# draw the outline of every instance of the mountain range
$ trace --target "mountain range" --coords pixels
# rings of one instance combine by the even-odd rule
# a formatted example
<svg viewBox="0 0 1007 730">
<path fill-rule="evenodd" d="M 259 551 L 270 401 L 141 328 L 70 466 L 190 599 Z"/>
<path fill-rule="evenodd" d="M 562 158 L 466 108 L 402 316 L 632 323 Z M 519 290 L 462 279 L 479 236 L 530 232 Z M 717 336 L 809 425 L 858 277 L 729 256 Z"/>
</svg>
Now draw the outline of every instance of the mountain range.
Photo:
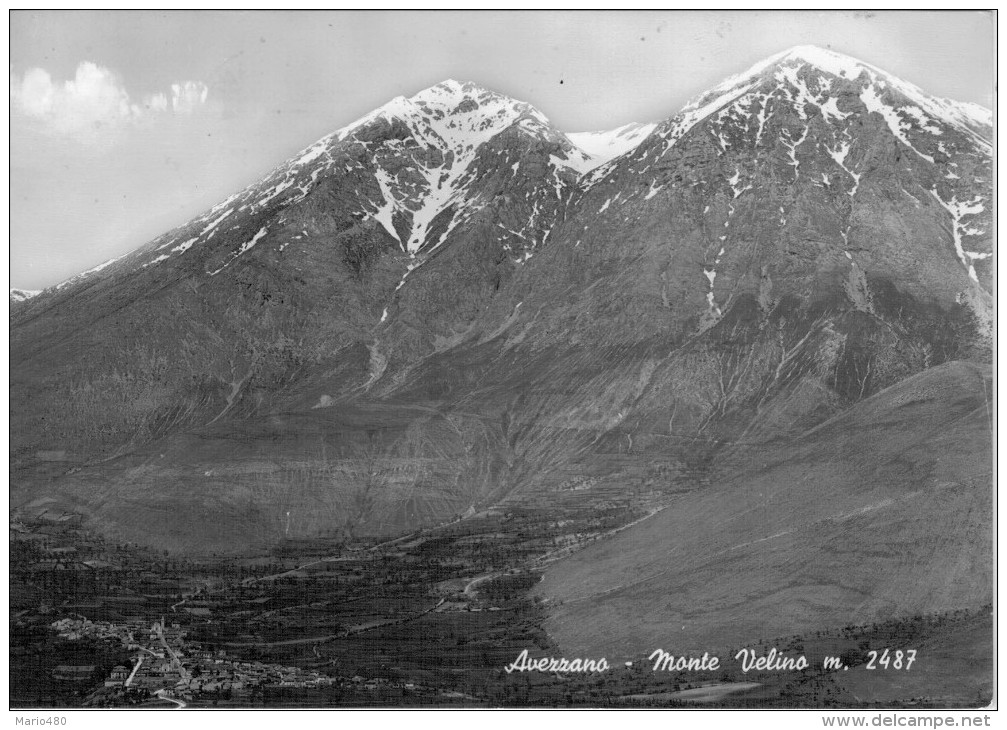
<svg viewBox="0 0 1007 730">
<path fill-rule="evenodd" d="M 658 495 L 661 513 L 557 564 L 537 589 L 554 608 L 550 629 L 572 651 L 647 644 L 673 620 L 696 647 L 734 621 L 739 636 L 977 603 L 991 597 L 990 361 L 995 324 L 991 113 L 983 108 L 935 97 L 866 63 L 819 48 L 799 47 L 774 56 L 706 91 L 668 119 L 601 132 L 564 134 L 534 107 L 471 84 L 447 81 L 390 103 L 321 139 L 201 216 L 131 252 L 31 297 L 11 293 L 11 500 L 20 512 L 56 508 L 81 513 L 90 527 L 120 539 L 191 553 L 249 551 L 291 538 L 392 536 L 516 502 L 561 514 L 563 500 Z M 776 621 L 745 625 L 745 607 L 754 605 L 753 621 L 786 605 Z"/>
</svg>

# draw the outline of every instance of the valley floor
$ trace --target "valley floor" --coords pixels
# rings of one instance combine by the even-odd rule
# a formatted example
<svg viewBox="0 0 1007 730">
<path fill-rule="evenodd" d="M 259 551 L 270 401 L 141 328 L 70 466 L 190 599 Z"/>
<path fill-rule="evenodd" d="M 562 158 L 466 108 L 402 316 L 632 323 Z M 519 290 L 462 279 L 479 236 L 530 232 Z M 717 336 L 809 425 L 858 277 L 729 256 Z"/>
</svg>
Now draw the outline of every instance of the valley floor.
<svg viewBox="0 0 1007 730">
<path fill-rule="evenodd" d="M 244 558 L 180 560 L 132 546 L 111 545 L 77 527 L 11 521 L 11 705 L 21 707 L 135 706 L 144 707 L 517 706 L 599 706 L 880 707 L 981 706 L 992 694 L 991 616 L 989 607 L 971 606 L 958 611 L 775 639 L 751 645 L 760 654 L 775 647 L 788 656 L 805 655 L 811 665 L 804 671 L 745 672 L 733 658 L 740 647 L 717 647 L 721 665 L 716 671 L 655 671 L 645 658 L 595 674 L 504 671 L 526 649 L 531 657 L 558 656 L 559 648 L 545 631 L 546 608 L 531 592 L 546 564 L 658 511 L 659 507 L 625 503 L 566 510 L 560 521 L 533 508 L 506 507 L 377 545 L 341 545 L 327 540 L 288 542 L 269 554 Z M 914 671 L 868 669 L 870 650 L 898 651 L 916 646 L 921 658 Z M 847 669 L 823 669 L 825 656 L 842 657 Z M 128 668 L 129 678 L 111 674 L 116 667 Z"/>
</svg>

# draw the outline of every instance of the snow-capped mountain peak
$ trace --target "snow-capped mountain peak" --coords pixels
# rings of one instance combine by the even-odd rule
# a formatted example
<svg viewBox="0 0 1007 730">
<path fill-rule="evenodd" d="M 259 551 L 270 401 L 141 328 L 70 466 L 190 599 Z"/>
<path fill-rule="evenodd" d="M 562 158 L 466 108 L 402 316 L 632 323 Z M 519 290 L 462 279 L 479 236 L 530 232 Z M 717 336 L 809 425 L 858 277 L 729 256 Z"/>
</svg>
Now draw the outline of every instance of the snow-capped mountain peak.
<svg viewBox="0 0 1007 730">
<path fill-rule="evenodd" d="M 810 64 L 834 75 L 855 79 L 866 69 L 879 70 L 852 57 L 813 45 L 800 45 L 791 48 L 766 60 L 762 63 L 767 66 L 782 62 L 793 61 Z"/>
<path fill-rule="evenodd" d="M 413 103 L 439 107 L 450 111 L 466 100 L 493 97 L 503 99 L 507 98 L 483 88 L 472 82 L 461 82 L 450 78 L 421 90 L 409 98 Z"/>
<path fill-rule="evenodd" d="M 539 138 L 548 138 L 555 135 L 546 118 L 532 106 L 469 83 L 463 83 L 450 79 L 421 91 L 407 99 L 400 97 L 379 110 L 383 116 L 402 122 L 421 146 L 442 153 L 439 157 L 414 158 L 411 172 L 405 173 L 397 163 L 395 170 L 381 169 L 377 171 L 383 199 L 374 214 L 392 237 L 400 241 L 403 250 L 414 256 L 421 250 L 431 251 L 439 246 L 453 229 L 466 220 L 479 206 L 466 192 L 472 181 L 470 167 L 483 145 L 505 130 L 517 124 L 524 132 Z M 445 230 L 431 240 L 433 221 L 450 207 L 455 210 Z M 404 241 L 395 223 L 396 217 L 409 219 L 409 229 Z M 353 134 L 351 130 L 340 138 L 346 139 Z"/>
<path fill-rule="evenodd" d="M 777 62 L 796 61 L 807 63 L 834 75 L 856 80 L 865 71 L 872 82 L 885 84 L 897 90 L 932 114 L 950 123 L 984 126 L 989 126 L 992 122 L 992 112 L 977 104 L 959 102 L 932 96 L 912 84 L 892 75 L 877 67 L 848 56 L 814 46 L 797 46 L 786 51 L 777 58 Z"/>
<path fill-rule="evenodd" d="M 879 188 L 895 185 L 946 226 L 941 256 L 952 252 L 971 282 L 981 288 L 989 279 L 994 250 L 988 233 L 992 228 L 989 116 L 979 107 L 938 98 L 872 65 L 832 51 L 811 46 L 799 46 L 771 56 L 695 97 L 676 115 L 659 124 L 647 140 L 627 155 L 595 169 L 581 183 L 597 201 L 596 213 L 626 221 L 622 206 L 633 200 L 656 200 L 655 205 L 669 206 L 668 197 L 694 188 L 704 196 L 700 210 L 718 218 L 703 270 L 713 295 L 720 283 L 717 266 L 731 256 L 738 223 L 731 216 L 762 194 L 759 180 L 768 175 L 791 190 L 809 186 L 845 201 L 836 242 L 850 266 L 864 233 L 859 210 L 870 205 Z M 771 207 L 782 230 L 792 223 L 785 200 Z M 718 189 L 729 201 L 725 213 L 712 210 L 709 198 Z M 716 321 L 722 310 L 710 299 L 710 321 Z M 898 177 L 881 182 L 883 167 Z"/>
<path fill-rule="evenodd" d="M 919 111 L 958 127 L 981 141 L 987 142 L 977 131 L 992 124 L 991 112 L 975 104 L 958 102 L 931 96 L 912 84 L 896 77 L 870 64 L 831 50 L 809 45 L 796 46 L 758 62 L 743 72 L 729 77 L 719 84 L 695 97 L 680 112 L 681 119 L 671 131 L 672 141 L 678 139 L 699 121 L 765 84 L 767 93 L 772 93 L 769 83 L 780 89 L 789 85 L 788 93 L 797 93 L 796 102 L 802 106 L 810 102 L 824 108 L 832 97 L 828 93 L 834 79 L 857 82 L 861 85 L 864 104 L 871 105 L 890 121 L 894 132 L 900 127 L 895 118 L 907 115 L 919 118 Z M 889 89 L 905 97 L 905 106 L 884 104 L 879 101 Z M 799 77 L 802 67 L 804 76 L 814 76 L 807 68 L 819 72 L 811 91 L 807 80 Z M 919 109 L 908 108 L 914 105 Z"/>
<path fill-rule="evenodd" d="M 370 178 L 375 184 L 350 183 L 352 200 L 344 214 L 377 222 L 409 257 L 431 253 L 447 240 L 451 233 L 494 199 L 483 183 L 495 174 L 535 176 L 535 195 L 526 198 L 533 211 L 523 224 L 503 225 L 523 242 L 517 248 L 522 259 L 545 235 L 538 213 L 559 203 L 578 176 L 598 163 L 550 125 L 549 120 L 531 105 L 467 82 L 448 79 L 409 96 L 396 96 L 383 105 L 301 150 L 258 182 L 229 197 L 186 226 L 164 235 L 129 261 L 145 269 L 193 251 L 197 258 L 206 260 L 205 273 L 216 276 L 255 247 L 286 247 L 278 237 L 286 209 L 306 199 L 322 183 L 330 187 L 345 176 Z M 536 147 L 545 158 L 546 168 L 530 166 L 520 171 L 528 147 Z M 510 130 L 508 138 L 485 148 L 495 137 Z M 549 196 L 550 202 L 533 200 L 541 194 Z M 210 252 L 226 246 L 229 252 Z"/>
<path fill-rule="evenodd" d="M 215 276 L 254 248 L 283 250 L 291 242 L 284 231 L 286 211 L 320 188 L 341 190 L 341 214 L 362 223 L 375 222 L 413 262 L 411 271 L 488 206 L 499 205 L 501 185 L 516 186 L 527 210 L 495 222 L 507 252 L 523 262 L 548 234 L 545 211 L 564 205 L 573 187 L 590 188 L 606 178 L 627 155 L 649 160 L 633 169 L 646 172 L 702 122 L 702 134 L 710 135 L 719 150 L 783 144 L 795 177 L 803 173 L 800 160 L 812 149 L 801 145 L 809 136 L 827 146 L 835 166 L 850 177 L 853 192 L 862 172 L 847 155 L 854 130 L 849 126 L 862 118 L 887 129 L 917 159 L 931 163 L 970 150 L 989 152 L 989 112 L 974 105 L 937 99 L 871 65 L 833 51 L 812 46 L 798 46 L 769 57 L 694 98 L 675 116 L 659 124 L 630 124 L 608 131 L 561 134 L 536 107 L 470 83 L 447 78 L 408 97 L 400 96 L 307 147 L 259 181 L 218 204 L 187 225 L 167 234 L 114 267 L 149 268 L 180 257 L 198 260 L 208 275 Z M 972 200 L 976 195 L 965 188 L 978 180 L 949 170 L 940 174 L 955 187 L 939 191 L 944 200 Z M 661 181 L 651 181 L 642 192 L 650 200 L 662 187 Z M 64 286 L 111 265 L 113 260 L 66 282 Z M 732 195 L 752 184 L 736 180 Z"/>
<path fill-rule="evenodd" d="M 548 124 L 546 118 L 529 104 L 490 91 L 470 82 L 464 83 L 449 79 L 424 89 L 411 97 L 399 96 L 330 135 L 339 141 L 345 140 L 356 131 L 379 119 L 403 121 L 424 137 L 434 134 L 441 138 L 452 150 L 457 151 L 480 144 L 525 115 L 537 121 Z"/>
<path fill-rule="evenodd" d="M 304 148 L 263 178 L 217 204 L 186 225 L 168 233 L 124 258 L 120 265 L 143 270 L 182 256 L 203 260 L 207 274 L 215 277 L 254 248 L 283 248 L 290 243 L 279 240 L 285 210 L 305 200 L 318 186 L 349 176 L 373 179 L 374 185 L 351 184 L 353 201 L 344 214 L 377 222 L 410 257 L 431 252 L 447 240 L 450 234 L 493 199 L 482 183 L 494 166 L 506 166 L 507 174 L 526 178 L 535 169 L 537 193 L 527 199 L 535 212 L 520 226 L 515 221 L 503 227 L 517 231 L 521 258 L 543 238 L 546 229 L 540 226 L 539 211 L 556 206 L 579 175 L 597 164 L 550 124 L 548 119 L 532 105 L 486 89 L 473 83 L 448 79 L 408 96 L 399 96 Z M 475 164 L 486 144 L 508 129 L 517 134 L 493 146 L 510 150 Z M 530 145 L 544 152 L 546 168 L 522 167 L 523 150 Z M 83 277 L 117 262 L 111 261 L 62 283 L 61 287 L 81 281 Z M 541 193 L 550 196 L 551 202 L 532 200 Z"/>
</svg>

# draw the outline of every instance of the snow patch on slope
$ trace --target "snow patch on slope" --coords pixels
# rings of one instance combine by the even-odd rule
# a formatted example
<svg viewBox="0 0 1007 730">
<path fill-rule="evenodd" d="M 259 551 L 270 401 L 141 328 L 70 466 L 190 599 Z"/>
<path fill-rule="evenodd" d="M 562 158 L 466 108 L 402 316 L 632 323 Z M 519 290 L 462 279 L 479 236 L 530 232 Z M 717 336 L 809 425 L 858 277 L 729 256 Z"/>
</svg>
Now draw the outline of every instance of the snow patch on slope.
<svg viewBox="0 0 1007 730">
<path fill-rule="evenodd" d="M 43 290 L 28 290 L 24 289 L 10 288 L 9 293 L 11 302 L 21 302 L 38 295 Z"/>
<path fill-rule="evenodd" d="M 902 143 L 928 162 L 934 163 L 933 157 L 925 154 L 916 149 L 908 138 L 906 132 L 909 125 L 904 121 L 897 110 L 883 102 L 873 84 L 865 87 L 860 94 L 860 98 L 869 111 L 879 113 L 884 119 L 890 130 Z"/>
<path fill-rule="evenodd" d="M 122 256 L 110 259 L 92 268 L 82 272 L 56 285 L 57 290 L 61 289 L 69 284 L 78 282 L 78 281 L 102 270 L 106 268 L 122 258 Z"/>
<path fill-rule="evenodd" d="M 585 166 L 580 172 L 588 172 L 636 148 L 657 127 L 656 123 L 643 124 L 637 123 L 631 123 L 612 130 L 604 131 L 567 133 L 567 138 L 577 147 L 589 156 Z"/>
<path fill-rule="evenodd" d="M 222 266 L 212 272 L 208 272 L 210 276 L 214 276 L 222 271 L 242 255 L 254 247 L 258 241 L 266 235 L 268 231 L 267 227 L 262 227 L 250 240 L 245 242 Z"/>
<path fill-rule="evenodd" d="M 967 270 L 970 278 L 978 284 L 978 278 L 974 266 L 974 261 L 991 257 L 992 253 L 980 253 L 964 250 L 962 239 L 964 235 L 975 235 L 982 232 L 969 227 L 962 221 L 964 217 L 979 214 L 985 210 L 981 197 L 977 197 L 969 202 L 959 201 L 953 196 L 950 201 L 946 202 L 941 198 L 936 189 L 932 189 L 931 193 L 938 202 L 952 217 L 952 228 L 955 250 L 960 260 Z"/>
<path fill-rule="evenodd" d="M 378 167 L 375 171 L 375 177 L 380 189 L 382 197 L 382 203 L 372 215 L 398 243 L 402 246 L 399 235 L 393 224 L 393 215 L 396 210 L 395 197 L 391 190 L 391 178 L 386 171 Z"/>
</svg>

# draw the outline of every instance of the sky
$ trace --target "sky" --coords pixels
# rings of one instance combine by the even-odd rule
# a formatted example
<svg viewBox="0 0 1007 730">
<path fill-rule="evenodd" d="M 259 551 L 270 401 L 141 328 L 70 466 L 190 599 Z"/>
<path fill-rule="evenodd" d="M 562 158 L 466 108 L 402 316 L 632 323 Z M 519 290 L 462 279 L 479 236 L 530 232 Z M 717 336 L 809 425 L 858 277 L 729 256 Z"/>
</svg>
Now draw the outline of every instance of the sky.
<svg viewBox="0 0 1007 730">
<path fill-rule="evenodd" d="M 10 18 L 10 286 L 28 289 L 44 288 L 139 246 L 252 183 L 299 150 L 397 96 L 409 96 L 447 78 L 471 82 L 535 105 L 558 127 L 567 132 L 609 129 L 634 121 L 654 121 L 673 115 L 694 95 L 764 58 L 796 45 L 817 45 L 867 61 L 937 95 L 993 107 L 995 16 L 984 12 L 680 11 L 421 11 L 313 12 L 191 11 L 12 11 Z"/>
</svg>

